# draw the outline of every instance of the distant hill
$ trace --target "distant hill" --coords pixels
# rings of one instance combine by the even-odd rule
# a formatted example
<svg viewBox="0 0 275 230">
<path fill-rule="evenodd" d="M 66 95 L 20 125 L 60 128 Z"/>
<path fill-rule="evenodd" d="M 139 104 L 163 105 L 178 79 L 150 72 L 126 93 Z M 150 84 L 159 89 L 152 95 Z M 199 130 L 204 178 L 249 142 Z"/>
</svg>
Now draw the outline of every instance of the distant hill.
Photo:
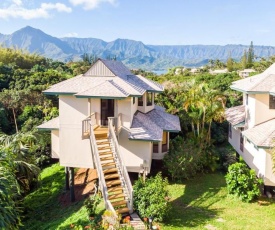
<svg viewBox="0 0 275 230">
<path fill-rule="evenodd" d="M 147 70 L 166 69 L 175 66 L 200 66 L 208 63 L 209 59 L 219 59 L 224 62 L 228 57 L 229 51 L 233 59 L 240 59 L 244 51 L 248 49 L 248 46 L 242 45 L 226 45 L 224 46 L 214 45 L 146 45 L 139 41 L 124 39 L 117 39 L 111 42 L 107 42 L 100 39 L 92 38 L 57 38 L 49 35 L 38 29 L 28 26 L 8 35 L 0 34 L 0 44 L 5 47 L 14 47 L 38 53 L 46 57 L 61 61 L 78 60 L 85 53 L 93 54 L 99 57 L 105 58 L 109 56 L 115 56 L 131 68 L 142 68 Z M 266 57 L 275 55 L 275 47 L 267 46 L 254 46 L 254 52 L 257 57 Z"/>
</svg>

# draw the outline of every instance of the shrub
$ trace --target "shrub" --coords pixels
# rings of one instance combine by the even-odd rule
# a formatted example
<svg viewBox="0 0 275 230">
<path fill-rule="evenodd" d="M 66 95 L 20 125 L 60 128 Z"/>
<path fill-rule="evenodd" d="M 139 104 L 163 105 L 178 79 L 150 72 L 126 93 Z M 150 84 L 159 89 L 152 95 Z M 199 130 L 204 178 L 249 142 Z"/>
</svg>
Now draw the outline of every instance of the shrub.
<svg viewBox="0 0 275 230">
<path fill-rule="evenodd" d="M 141 217 L 153 217 L 157 221 L 162 221 L 168 212 L 170 207 L 167 187 L 168 183 L 167 178 L 163 179 L 161 173 L 159 173 L 154 177 L 149 178 L 144 181 L 140 178 L 135 182 L 134 187 L 134 206 L 137 210 Z"/>
<path fill-rule="evenodd" d="M 225 177 L 226 178 L 226 182 L 229 194 L 231 194 L 235 195 L 245 202 L 250 202 L 255 199 L 260 195 L 260 190 L 259 186 L 263 183 L 262 179 L 258 179 L 254 170 L 248 168 L 248 166 L 244 163 L 236 163 L 229 166 L 228 171 L 228 172 Z"/>
<path fill-rule="evenodd" d="M 170 142 L 170 146 L 169 153 L 165 155 L 164 160 L 164 164 L 167 169 L 170 176 L 171 176 L 172 180 L 176 180 L 187 179 L 191 177 L 195 176 L 198 171 L 202 170 L 204 163 L 205 159 L 202 161 L 203 156 L 198 145 L 194 143 L 194 141 L 190 139 L 185 140 L 179 136 Z"/>
<path fill-rule="evenodd" d="M 94 195 L 92 195 L 87 198 L 84 203 L 85 206 L 89 215 L 90 216 L 94 216 L 96 213 L 96 209 L 101 200 L 100 196 L 96 194 Z"/>
</svg>

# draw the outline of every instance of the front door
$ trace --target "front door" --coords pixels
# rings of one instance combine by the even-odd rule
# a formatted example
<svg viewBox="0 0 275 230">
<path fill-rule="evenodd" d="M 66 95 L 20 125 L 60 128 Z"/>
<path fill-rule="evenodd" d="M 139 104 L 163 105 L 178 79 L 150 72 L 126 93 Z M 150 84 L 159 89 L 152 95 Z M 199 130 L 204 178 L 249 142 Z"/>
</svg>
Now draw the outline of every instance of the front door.
<svg viewBox="0 0 275 230">
<path fill-rule="evenodd" d="M 108 117 L 114 117 L 114 99 L 101 99 L 101 125 L 104 126 L 108 126 Z"/>
</svg>

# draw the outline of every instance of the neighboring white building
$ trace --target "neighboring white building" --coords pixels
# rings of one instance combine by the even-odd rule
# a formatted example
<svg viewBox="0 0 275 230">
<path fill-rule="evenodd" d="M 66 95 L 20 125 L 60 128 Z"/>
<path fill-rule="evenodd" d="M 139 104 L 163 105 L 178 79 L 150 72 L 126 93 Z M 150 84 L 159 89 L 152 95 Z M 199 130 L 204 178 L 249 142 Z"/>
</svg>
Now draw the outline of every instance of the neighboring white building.
<svg viewBox="0 0 275 230">
<path fill-rule="evenodd" d="M 245 69 L 241 71 L 239 71 L 239 75 L 241 78 L 245 78 L 250 76 L 251 73 L 256 72 L 255 70 L 251 69 Z"/>
<path fill-rule="evenodd" d="M 133 75 L 121 62 L 99 59 L 86 73 L 56 84 L 43 92 L 47 95 L 59 95 L 59 117 L 40 125 L 39 129 L 51 130 L 52 144 L 52 157 L 59 159 L 61 166 L 69 167 L 96 168 L 104 190 L 115 189 L 118 185 L 123 187 L 123 191 L 128 194 L 128 200 L 131 195 L 131 188 L 125 188 L 125 184 L 129 183 L 127 172 L 150 172 L 152 159 L 162 159 L 169 149 L 169 132 L 180 132 L 180 125 L 178 117 L 165 112 L 164 108 L 154 105 L 155 94 L 163 92 L 163 86 L 142 76 Z M 111 201 L 112 205 L 121 207 L 121 203 L 116 204 Z M 104 198 L 107 203 L 108 199 Z"/>
<path fill-rule="evenodd" d="M 239 91 L 243 93 L 243 105 L 227 109 L 226 116 L 229 123 L 229 142 L 250 167 L 255 170 L 258 176 L 264 180 L 264 184 L 268 186 L 275 186 L 275 176 L 272 167 L 272 157 L 269 150 L 274 146 L 273 140 L 275 136 L 275 63 L 267 69 L 267 70 L 260 74 L 247 78 L 233 82 L 231 86 L 232 89 Z"/>
<path fill-rule="evenodd" d="M 221 69 L 211 70 L 210 68 L 209 73 L 213 75 L 220 74 L 228 73 L 228 70 L 226 69 Z"/>
</svg>

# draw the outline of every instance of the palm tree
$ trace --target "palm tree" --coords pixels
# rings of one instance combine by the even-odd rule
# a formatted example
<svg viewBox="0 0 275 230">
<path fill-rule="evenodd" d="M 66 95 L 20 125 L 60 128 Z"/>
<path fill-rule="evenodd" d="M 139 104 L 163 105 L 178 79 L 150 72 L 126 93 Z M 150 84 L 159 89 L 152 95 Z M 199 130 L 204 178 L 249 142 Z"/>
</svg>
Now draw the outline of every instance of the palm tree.
<svg viewBox="0 0 275 230">
<path fill-rule="evenodd" d="M 12 161 L 15 172 L 15 176 L 17 181 L 20 186 L 22 193 L 26 193 L 30 190 L 32 182 L 37 181 L 40 171 L 39 167 L 33 164 L 28 162 L 29 160 L 27 156 L 28 150 L 31 145 L 33 145 L 36 139 L 31 133 L 22 133 L 20 132 L 12 135 L 0 134 L 0 150 L 6 153 Z"/>
</svg>

